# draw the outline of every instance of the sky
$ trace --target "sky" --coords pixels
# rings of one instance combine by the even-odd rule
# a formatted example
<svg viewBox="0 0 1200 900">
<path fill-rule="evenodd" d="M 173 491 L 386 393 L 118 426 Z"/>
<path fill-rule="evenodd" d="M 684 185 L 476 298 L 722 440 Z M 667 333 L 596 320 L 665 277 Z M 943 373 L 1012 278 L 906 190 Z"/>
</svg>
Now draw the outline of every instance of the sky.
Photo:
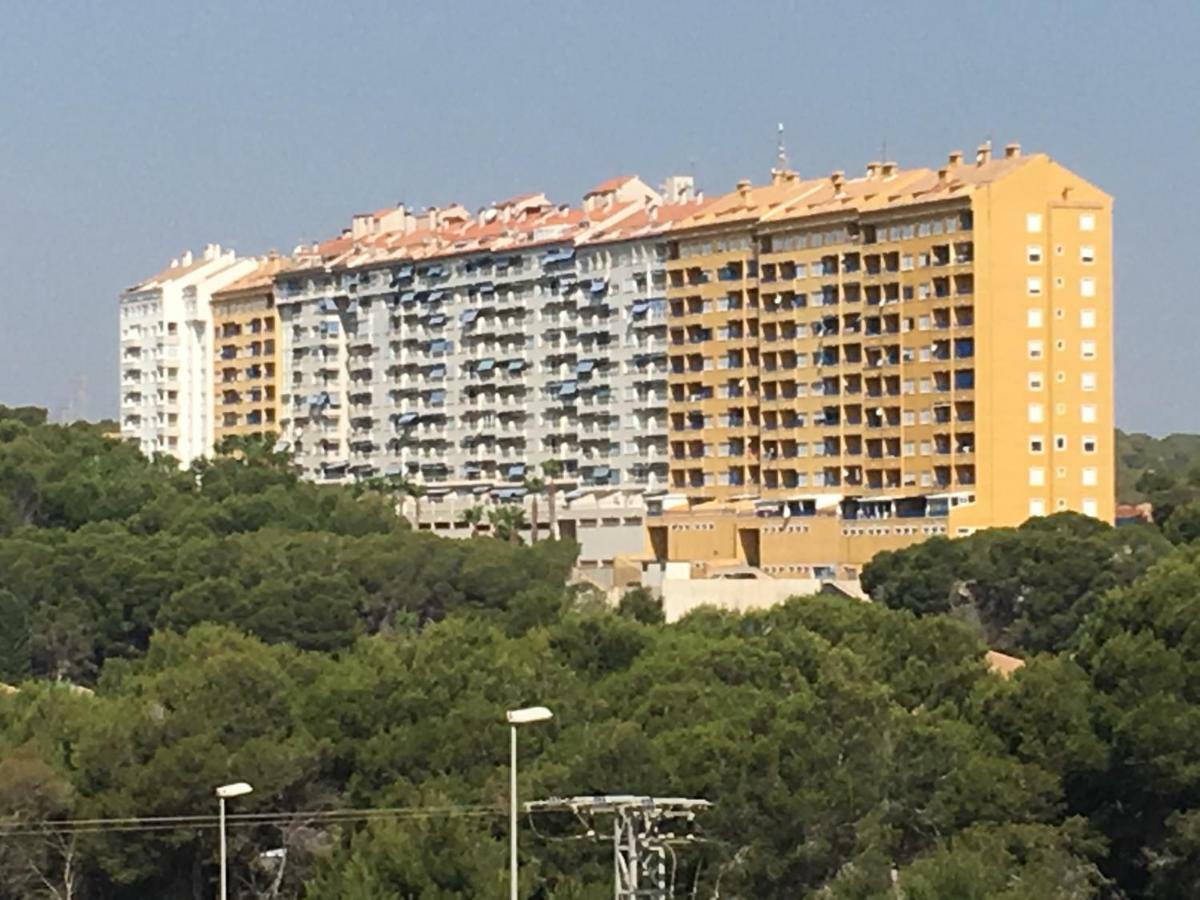
<svg viewBox="0 0 1200 900">
<path fill-rule="evenodd" d="M 216 242 L 250 255 L 334 236 L 355 213 L 403 202 L 418 206 L 459 201 L 472 209 L 524 191 L 543 191 L 556 202 L 577 202 L 586 189 L 612 175 L 635 173 L 654 185 L 670 174 L 692 174 L 706 194 L 726 193 L 743 176 L 762 183 L 774 161 L 777 123 L 784 123 L 790 163 L 804 176 L 860 171 L 883 151 L 903 166 L 939 166 L 949 150 L 1019 141 L 1027 152 L 1046 152 L 1114 196 L 1117 424 L 1126 430 L 1200 432 L 1200 403 L 1191 374 L 1200 344 L 1200 302 L 1194 283 L 1200 211 L 1200 70 L 1194 59 L 1200 4 L 1193 2 L 822 3 L 778 0 L 434 2 L 230 2 L 9 0 L 0 32 L 0 403 L 46 405 L 55 417 L 114 417 L 117 409 L 117 295 L 185 250 Z"/>
</svg>

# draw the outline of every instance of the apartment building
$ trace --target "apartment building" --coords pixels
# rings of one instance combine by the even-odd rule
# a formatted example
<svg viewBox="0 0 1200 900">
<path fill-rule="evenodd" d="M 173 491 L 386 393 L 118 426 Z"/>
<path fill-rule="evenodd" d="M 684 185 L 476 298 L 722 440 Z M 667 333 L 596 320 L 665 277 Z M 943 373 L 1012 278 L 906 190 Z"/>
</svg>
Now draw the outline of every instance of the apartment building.
<svg viewBox="0 0 1200 900">
<path fill-rule="evenodd" d="M 953 152 L 940 168 L 903 170 L 891 162 L 871 163 L 862 177 L 808 178 L 779 169 L 765 187 L 744 182 L 671 229 L 668 266 L 670 495 L 651 502 L 647 551 L 657 561 L 745 562 L 779 574 L 830 577 L 852 573 L 876 552 L 940 534 L 961 535 L 982 527 L 1019 524 L 1027 518 L 1071 509 L 1111 522 L 1113 514 L 1111 199 L 1046 155 L 1023 155 L 1015 144 L 996 157 L 985 144 L 972 162 Z"/>
<path fill-rule="evenodd" d="M 213 243 L 197 258 L 190 251 L 173 260 L 168 268 L 122 292 L 119 301 L 120 355 L 120 432 L 123 439 L 136 444 L 148 457 L 160 452 L 176 457 L 182 466 L 211 451 L 214 434 L 212 410 L 212 294 L 254 269 L 254 261 L 236 259 L 236 254 Z"/>
<path fill-rule="evenodd" d="M 274 254 L 259 260 L 253 271 L 211 295 L 214 372 L 213 403 L 214 445 L 228 437 L 251 437 L 277 433 L 279 427 L 278 406 L 278 378 L 281 371 L 274 297 L 274 277 L 287 264 L 284 258 Z"/>
</svg>

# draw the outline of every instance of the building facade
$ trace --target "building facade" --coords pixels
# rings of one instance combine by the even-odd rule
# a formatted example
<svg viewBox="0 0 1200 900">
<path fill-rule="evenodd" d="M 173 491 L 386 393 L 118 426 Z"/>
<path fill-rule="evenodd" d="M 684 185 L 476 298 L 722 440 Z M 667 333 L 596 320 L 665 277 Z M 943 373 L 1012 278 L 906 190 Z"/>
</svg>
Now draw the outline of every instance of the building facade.
<svg viewBox="0 0 1200 900">
<path fill-rule="evenodd" d="M 277 433 L 279 428 L 278 395 L 281 370 L 274 295 L 274 277 L 285 265 L 283 257 L 271 256 L 258 261 L 255 270 L 212 294 L 213 374 L 213 402 L 214 444 L 219 445 L 226 437 L 258 437 Z"/>
<path fill-rule="evenodd" d="M 120 428 L 122 439 L 136 444 L 148 457 L 158 453 L 172 455 L 184 465 L 212 451 L 214 432 L 212 397 L 212 294 L 251 271 L 255 264 L 210 244 L 198 259 L 188 251 L 162 272 L 125 290 L 119 298 L 120 357 Z"/>
<path fill-rule="evenodd" d="M 1070 509 L 1111 522 L 1113 514 L 1111 199 L 1045 155 L 1024 156 L 1014 144 L 996 159 L 985 144 L 970 163 L 954 152 L 941 169 L 900 170 L 894 163 L 872 163 L 863 177 L 806 179 L 780 170 L 764 188 L 743 182 L 671 232 L 668 288 L 670 348 L 670 496 L 653 504 L 646 551 L 656 559 L 749 563 L 773 572 L 806 576 L 861 565 L 877 552 L 938 534 L 961 535 L 982 527 L 1019 524 L 1027 518 Z"/>
</svg>

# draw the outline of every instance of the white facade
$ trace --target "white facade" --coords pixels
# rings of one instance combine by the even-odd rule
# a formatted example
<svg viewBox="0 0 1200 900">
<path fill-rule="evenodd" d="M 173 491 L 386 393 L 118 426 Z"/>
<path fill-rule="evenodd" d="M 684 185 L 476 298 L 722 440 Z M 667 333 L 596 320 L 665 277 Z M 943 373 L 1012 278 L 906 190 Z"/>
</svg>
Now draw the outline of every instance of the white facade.
<svg viewBox="0 0 1200 900">
<path fill-rule="evenodd" d="M 122 438 L 136 444 L 148 457 L 158 453 L 173 455 L 183 466 L 211 451 L 213 440 L 213 349 L 210 295 L 256 268 L 255 260 L 238 260 L 232 251 L 224 251 L 217 245 L 209 245 L 202 256 L 195 259 L 189 251 L 161 273 L 126 290 L 119 299 L 120 345 L 120 429 Z"/>
</svg>

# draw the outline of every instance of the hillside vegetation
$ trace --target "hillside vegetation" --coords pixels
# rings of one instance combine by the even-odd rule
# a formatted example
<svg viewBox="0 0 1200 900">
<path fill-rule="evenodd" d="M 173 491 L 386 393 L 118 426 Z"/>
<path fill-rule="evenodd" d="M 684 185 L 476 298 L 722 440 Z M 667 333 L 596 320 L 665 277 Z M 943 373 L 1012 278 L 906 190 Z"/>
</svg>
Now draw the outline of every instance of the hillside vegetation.
<svg viewBox="0 0 1200 900">
<path fill-rule="evenodd" d="M 484 537 L 454 542 L 411 531 L 386 491 L 302 484 L 268 445 L 248 443 L 181 473 L 168 460 L 149 461 L 88 425 L 48 426 L 35 410 L 0 411 L 0 679 L 20 688 L 0 697 L 0 898 L 199 899 L 215 894 L 216 831 L 193 824 L 64 831 L 60 821 L 211 814 L 214 785 L 245 779 L 256 791 L 236 801 L 237 812 L 404 808 L 427 812 L 334 822 L 307 814 L 230 829 L 233 897 L 365 900 L 506 896 L 507 708 L 536 703 L 555 709 L 554 720 L 521 732 L 523 797 L 639 792 L 710 799 L 693 841 L 677 847 L 676 896 L 906 900 L 1200 896 L 1200 550 L 1181 530 L 1115 529 L 1071 515 L 881 555 L 863 574 L 875 604 L 815 596 L 747 616 L 703 610 L 667 627 L 652 599 L 635 591 L 615 610 L 566 584 L 576 547 L 555 541 L 523 546 Z M 526 898 L 611 898 L 611 847 L 577 836 L 570 823 L 522 823 L 523 894 Z M 1007 682 L 987 670 L 988 643 L 1027 658 L 1027 665 Z M 283 874 L 260 853 L 287 848 Z"/>
</svg>

